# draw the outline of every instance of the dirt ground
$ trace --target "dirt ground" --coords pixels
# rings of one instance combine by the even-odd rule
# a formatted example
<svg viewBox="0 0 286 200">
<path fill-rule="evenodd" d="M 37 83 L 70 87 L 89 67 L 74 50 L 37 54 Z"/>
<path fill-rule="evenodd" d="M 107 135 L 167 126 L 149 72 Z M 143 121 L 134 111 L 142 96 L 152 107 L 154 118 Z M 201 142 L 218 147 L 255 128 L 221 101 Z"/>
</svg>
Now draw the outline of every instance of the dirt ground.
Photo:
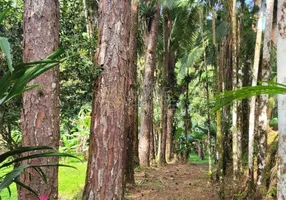
<svg viewBox="0 0 286 200">
<path fill-rule="evenodd" d="M 198 165 L 187 163 L 189 164 L 169 164 L 163 167 L 159 167 L 153 166 L 143 171 L 137 172 L 135 174 L 136 183 L 135 186 L 128 185 L 127 190 L 125 195 L 126 199 L 147 200 L 216 200 L 214 187 L 208 180 L 207 169 L 207 165 Z"/>
</svg>

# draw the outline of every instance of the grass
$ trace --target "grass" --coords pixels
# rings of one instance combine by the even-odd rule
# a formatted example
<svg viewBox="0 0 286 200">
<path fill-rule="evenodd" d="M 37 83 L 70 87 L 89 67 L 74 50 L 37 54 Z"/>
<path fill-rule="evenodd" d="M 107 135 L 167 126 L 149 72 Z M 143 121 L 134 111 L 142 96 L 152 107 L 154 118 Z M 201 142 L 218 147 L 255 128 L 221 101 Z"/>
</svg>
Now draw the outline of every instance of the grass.
<svg viewBox="0 0 286 200">
<path fill-rule="evenodd" d="M 208 156 L 206 153 L 205 158 L 206 159 L 202 160 L 200 159 L 199 155 L 195 154 L 196 153 L 191 153 L 189 157 L 189 162 L 190 162 L 194 164 L 202 165 L 204 164 L 208 164 L 209 160 L 208 162 Z M 212 163 L 214 163 L 214 159 L 212 159 Z"/>
<path fill-rule="evenodd" d="M 59 170 L 59 200 L 69 200 L 74 199 L 75 196 L 80 196 L 84 186 L 85 178 L 87 163 L 85 163 L 75 162 L 71 160 L 64 164 L 68 164 L 73 166 L 77 168 L 78 169 L 74 169 L 66 167 L 60 167 Z M 5 190 L 1 192 L 1 196 L 3 200 L 17 200 L 17 193 L 15 184 L 13 184 L 10 189 L 11 189 L 11 197 L 9 197 L 9 194 L 7 190 Z"/>
</svg>

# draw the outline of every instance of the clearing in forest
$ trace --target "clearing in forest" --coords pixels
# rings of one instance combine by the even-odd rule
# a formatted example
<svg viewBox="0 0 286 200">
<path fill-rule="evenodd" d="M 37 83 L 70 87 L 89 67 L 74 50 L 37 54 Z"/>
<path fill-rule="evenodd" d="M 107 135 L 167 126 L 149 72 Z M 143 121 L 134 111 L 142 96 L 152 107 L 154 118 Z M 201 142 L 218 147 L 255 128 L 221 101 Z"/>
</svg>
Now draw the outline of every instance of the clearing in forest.
<svg viewBox="0 0 286 200">
<path fill-rule="evenodd" d="M 145 170 L 140 171 L 135 173 L 136 186 L 127 185 L 127 190 L 125 195 L 126 199 L 147 200 L 211 200 L 215 199 L 215 189 L 209 181 L 207 165 L 199 165 L 187 163 L 188 164 L 169 164 L 163 167 L 153 166 Z"/>
</svg>

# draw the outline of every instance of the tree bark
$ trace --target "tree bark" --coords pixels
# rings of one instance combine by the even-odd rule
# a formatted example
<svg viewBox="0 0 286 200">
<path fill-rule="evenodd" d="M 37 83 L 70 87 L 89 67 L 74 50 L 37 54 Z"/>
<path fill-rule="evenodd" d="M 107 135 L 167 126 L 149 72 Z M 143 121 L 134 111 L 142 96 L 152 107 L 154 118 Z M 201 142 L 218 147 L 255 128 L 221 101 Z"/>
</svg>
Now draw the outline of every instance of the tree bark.
<svg viewBox="0 0 286 200">
<path fill-rule="evenodd" d="M 238 126 L 237 121 L 238 115 L 237 117 L 238 108 L 238 104 L 236 100 L 233 104 L 232 111 L 232 122 L 233 142 L 232 140 L 233 146 L 233 175 L 234 185 L 235 185 L 239 178 L 239 170 L 240 172 L 239 165 L 238 151 L 239 146 L 238 142 Z M 233 71 L 232 78 L 232 82 L 233 90 L 238 89 L 237 76 L 237 28 L 236 7 L 236 0 L 233 0 L 232 4 L 231 19 L 232 39 L 232 73 Z"/>
<path fill-rule="evenodd" d="M 263 94 L 265 95 L 260 95 L 258 103 L 259 103 L 258 109 L 260 113 L 259 114 L 258 139 L 259 137 L 258 154 L 258 174 L 257 185 L 261 185 L 264 183 L 266 162 L 267 139 L 267 133 L 268 123 L 267 112 L 268 96 L 270 95 Z M 270 0 L 267 2 L 266 15 L 266 24 L 264 34 L 263 53 L 262 68 L 261 81 L 270 81 L 271 65 L 270 61 L 271 57 L 270 55 L 271 47 L 272 25 L 273 20 L 273 16 L 274 0 Z"/>
<path fill-rule="evenodd" d="M 59 145 L 59 68 L 55 67 L 37 78 L 30 82 L 29 85 L 38 84 L 39 87 L 24 93 L 23 98 L 23 108 L 21 116 L 22 138 L 22 146 L 52 146 L 58 149 Z M 59 38 L 59 2 L 56 0 L 26 0 L 24 4 L 24 60 L 25 62 L 42 60 L 58 48 Z M 25 173 L 20 176 L 20 181 L 34 189 L 38 194 L 49 195 L 49 199 L 58 199 L 58 167 L 43 168 L 49 184 L 45 184 L 38 172 L 32 169 L 25 170 Z M 43 158 L 24 161 L 23 164 L 33 164 L 37 165 L 58 164 L 58 158 L 54 157 L 52 158 Z M 38 197 L 21 187 L 18 187 L 18 199 L 38 200 Z"/>
<path fill-rule="evenodd" d="M 253 167 L 254 157 L 254 145 L 255 125 L 255 109 L 256 97 L 251 97 L 250 104 L 249 125 L 249 141 L 248 162 L 248 180 L 249 186 L 248 188 L 250 192 L 253 188 L 254 180 L 254 171 Z M 252 86 L 256 86 L 257 84 L 258 75 L 260 58 L 261 47 L 262 37 L 262 24 L 264 9 L 264 4 L 265 4 L 264 0 L 260 0 L 260 9 L 258 21 L 257 26 L 257 33 L 255 49 L 254 63 L 253 66 Z"/>
<path fill-rule="evenodd" d="M 102 67 L 102 71 L 95 83 L 93 97 L 92 113 L 91 120 L 89 156 L 87 170 L 85 187 L 83 193 L 83 200 L 104 199 L 122 199 L 124 192 L 124 177 L 126 157 L 126 144 L 127 128 L 126 124 L 128 119 L 127 101 L 128 91 L 128 65 L 129 53 L 128 48 L 130 33 L 130 26 L 131 6 L 130 1 L 123 1 L 115 0 L 111 1 L 103 0 L 99 4 L 99 26 L 98 51 L 96 55 L 96 65 Z"/>
<path fill-rule="evenodd" d="M 147 27 L 151 26 L 151 30 L 146 29 L 145 48 L 146 49 L 145 56 L 145 70 L 142 85 L 141 115 L 140 137 L 139 142 L 139 156 L 140 166 L 144 167 L 149 166 L 150 142 L 150 137 L 152 129 L 153 119 L 153 101 L 154 79 L 154 72 L 156 65 L 156 51 L 158 35 L 158 28 L 159 24 L 160 10 L 158 5 L 155 6 L 156 11 L 154 15 L 154 18 L 148 21 Z"/>
<path fill-rule="evenodd" d="M 169 49 L 171 33 L 172 25 L 172 21 L 170 17 L 169 10 L 168 8 L 164 8 L 163 11 L 163 28 L 164 48 L 164 57 L 163 61 L 162 78 L 162 82 L 161 113 L 161 122 L 162 126 L 161 147 L 158 160 L 158 165 L 162 165 L 166 164 L 166 146 L 167 132 L 168 108 L 168 92 L 169 88 L 168 87 L 169 71 L 170 53 Z"/>
<path fill-rule="evenodd" d="M 224 163 L 223 144 L 222 121 L 221 113 L 222 114 L 221 110 L 217 110 L 219 111 L 216 111 L 216 124 L 217 128 L 216 135 L 216 149 L 217 157 L 216 155 L 217 163 L 217 168 L 216 173 L 217 181 L 219 181 L 219 193 L 218 193 L 220 198 L 224 198 L 224 184 L 223 167 Z M 217 65 L 218 61 L 218 54 L 216 36 L 216 13 L 214 7 L 212 10 L 212 30 L 214 54 L 214 66 L 216 70 L 216 93 L 218 93 L 222 92 L 222 87 L 221 74 L 222 70 L 220 65 Z"/>
<path fill-rule="evenodd" d="M 286 94 L 278 94 L 278 119 L 279 133 L 278 154 L 279 158 L 278 173 L 277 196 L 277 199 L 286 199 L 286 141 Z M 278 0 L 278 5 L 277 9 L 278 15 L 277 21 L 278 23 L 277 46 L 277 82 L 282 84 L 286 84 L 286 70 L 285 66 L 286 60 L 285 54 L 286 50 L 286 21 L 285 23 L 286 15 L 286 0 Z"/>
<path fill-rule="evenodd" d="M 128 98 L 128 113 L 127 136 L 127 148 L 126 171 L 125 176 L 126 174 L 126 183 L 135 184 L 134 173 L 134 161 L 136 161 L 136 155 L 134 155 L 134 143 L 137 137 L 138 139 L 138 107 L 137 84 L 137 41 L 138 19 L 138 4 L 137 0 L 131 0 L 131 25 L 129 45 L 129 54 L 130 58 L 129 65 L 129 74 L 128 81 L 129 79 Z"/>
<path fill-rule="evenodd" d="M 172 158 L 172 152 L 173 138 L 173 124 L 175 112 L 175 109 L 173 107 L 169 106 L 168 108 L 167 115 L 167 131 L 166 148 L 166 158 L 167 162 L 170 162 Z"/>
</svg>

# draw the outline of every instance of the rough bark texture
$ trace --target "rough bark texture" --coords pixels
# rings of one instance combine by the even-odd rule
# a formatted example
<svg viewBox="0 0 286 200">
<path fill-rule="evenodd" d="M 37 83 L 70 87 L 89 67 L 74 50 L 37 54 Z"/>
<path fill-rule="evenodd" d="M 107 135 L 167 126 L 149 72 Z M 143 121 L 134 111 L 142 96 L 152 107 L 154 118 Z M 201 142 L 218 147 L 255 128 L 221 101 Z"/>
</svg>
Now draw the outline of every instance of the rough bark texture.
<svg viewBox="0 0 286 200">
<path fill-rule="evenodd" d="M 258 137 L 259 141 L 258 148 L 258 174 L 257 185 L 262 185 L 264 181 L 265 177 L 266 157 L 267 143 L 267 132 L 268 122 L 267 113 L 268 95 L 264 94 L 265 95 L 260 95 L 258 103 L 259 103 L 258 109 L 260 113 L 259 114 Z M 271 69 L 270 59 L 271 59 L 270 53 L 271 47 L 272 25 L 273 20 L 273 16 L 274 0 L 270 0 L 267 2 L 266 17 L 266 25 L 264 33 L 263 54 L 262 66 L 261 81 L 269 81 L 270 77 Z"/>
<path fill-rule="evenodd" d="M 138 107 L 137 84 L 137 41 L 138 19 L 138 4 L 137 0 L 133 0 L 131 4 L 132 9 L 131 10 L 131 28 L 130 32 L 129 51 L 130 60 L 129 63 L 129 74 L 128 81 L 129 79 L 128 98 L 128 114 L 127 137 L 127 144 L 126 175 L 126 182 L 133 184 L 135 183 L 134 174 L 134 165 L 136 157 L 134 154 L 134 143 L 136 136 L 138 139 Z"/>
<path fill-rule="evenodd" d="M 153 19 L 148 21 L 146 30 L 145 47 L 146 50 L 145 55 L 145 70 L 143 78 L 142 87 L 141 113 L 140 139 L 139 142 L 139 156 L 140 166 L 149 166 L 150 142 L 150 135 L 152 130 L 153 118 L 153 101 L 154 79 L 154 72 L 156 65 L 156 51 L 158 35 L 158 29 L 160 13 L 160 10 L 158 6 L 155 7 L 156 11 Z M 152 29 L 148 30 L 148 28 L 150 25 Z"/>
<path fill-rule="evenodd" d="M 249 191 L 253 190 L 254 176 L 254 170 L 253 166 L 254 160 L 254 145 L 255 125 L 255 107 L 256 97 L 251 97 L 250 104 L 249 125 L 249 142 L 248 163 L 248 172 L 249 178 L 248 176 L 249 187 Z M 256 86 L 257 84 L 258 75 L 260 58 L 261 47 L 262 37 L 262 24 L 264 8 L 264 4 L 265 4 L 264 0 L 260 0 L 260 9 L 257 28 L 257 33 L 255 49 L 254 62 L 253 67 L 252 82 L 252 86 Z"/>
<path fill-rule="evenodd" d="M 278 154 L 279 158 L 278 173 L 277 196 L 277 199 L 286 199 L 286 122 L 286 95 L 279 94 L 278 97 L 278 113 L 279 135 Z M 286 84 L 286 69 L 285 67 L 286 59 L 285 55 L 286 51 L 286 20 L 285 22 L 286 16 L 286 0 L 278 0 L 278 5 L 277 10 L 278 14 L 277 23 L 278 21 L 277 48 L 277 82 L 279 83 Z"/>
<path fill-rule="evenodd" d="M 22 137 L 22 146 L 52 146 L 58 149 L 59 145 L 59 70 L 57 67 L 47 72 L 33 80 L 28 84 L 38 84 L 40 87 L 24 93 L 23 98 L 23 108 L 21 117 Z M 37 61 L 46 57 L 58 48 L 59 38 L 59 4 L 57 0 L 26 0 L 24 4 L 24 62 Z M 21 181 L 35 190 L 38 194 L 49 195 L 49 199 L 58 199 L 58 169 L 55 167 L 43 168 L 48 180 L 48 184 L 45 184 L 43 180 L 35 170 L 31 169 L 25 171 L 26 173 L 21 176 Z M 45 158 L 29 160 L 22 163 L 29 164 L 41 165 L 50 164 L 58 164 L 58 158 Z M 18 199 L 38 200 L 38 197 L 21 187 L 18 187 Z"/>
<path fill-rule="evenodd" d="M 94 89 L 92 110 L 89 155 L 86 178 L 86 182 L 83 193 L 83 200 L 108 199 L 122 199 L 123 197 L 126 150 L 126 138 L 127 132 L 126 124 L 128 117 L 127 109 L 128 83 L 128 63 L 129 55 L 128 48 L 130 33 L 130 27 L 131 5 L 129 0 L 120 1 L 116 0 L 111 1 L 103 0 L 99 2 L 99 26 L 98 51 L 96 55 L 96 65 L 104 69 L 96 81 Z"/>
</svg>

